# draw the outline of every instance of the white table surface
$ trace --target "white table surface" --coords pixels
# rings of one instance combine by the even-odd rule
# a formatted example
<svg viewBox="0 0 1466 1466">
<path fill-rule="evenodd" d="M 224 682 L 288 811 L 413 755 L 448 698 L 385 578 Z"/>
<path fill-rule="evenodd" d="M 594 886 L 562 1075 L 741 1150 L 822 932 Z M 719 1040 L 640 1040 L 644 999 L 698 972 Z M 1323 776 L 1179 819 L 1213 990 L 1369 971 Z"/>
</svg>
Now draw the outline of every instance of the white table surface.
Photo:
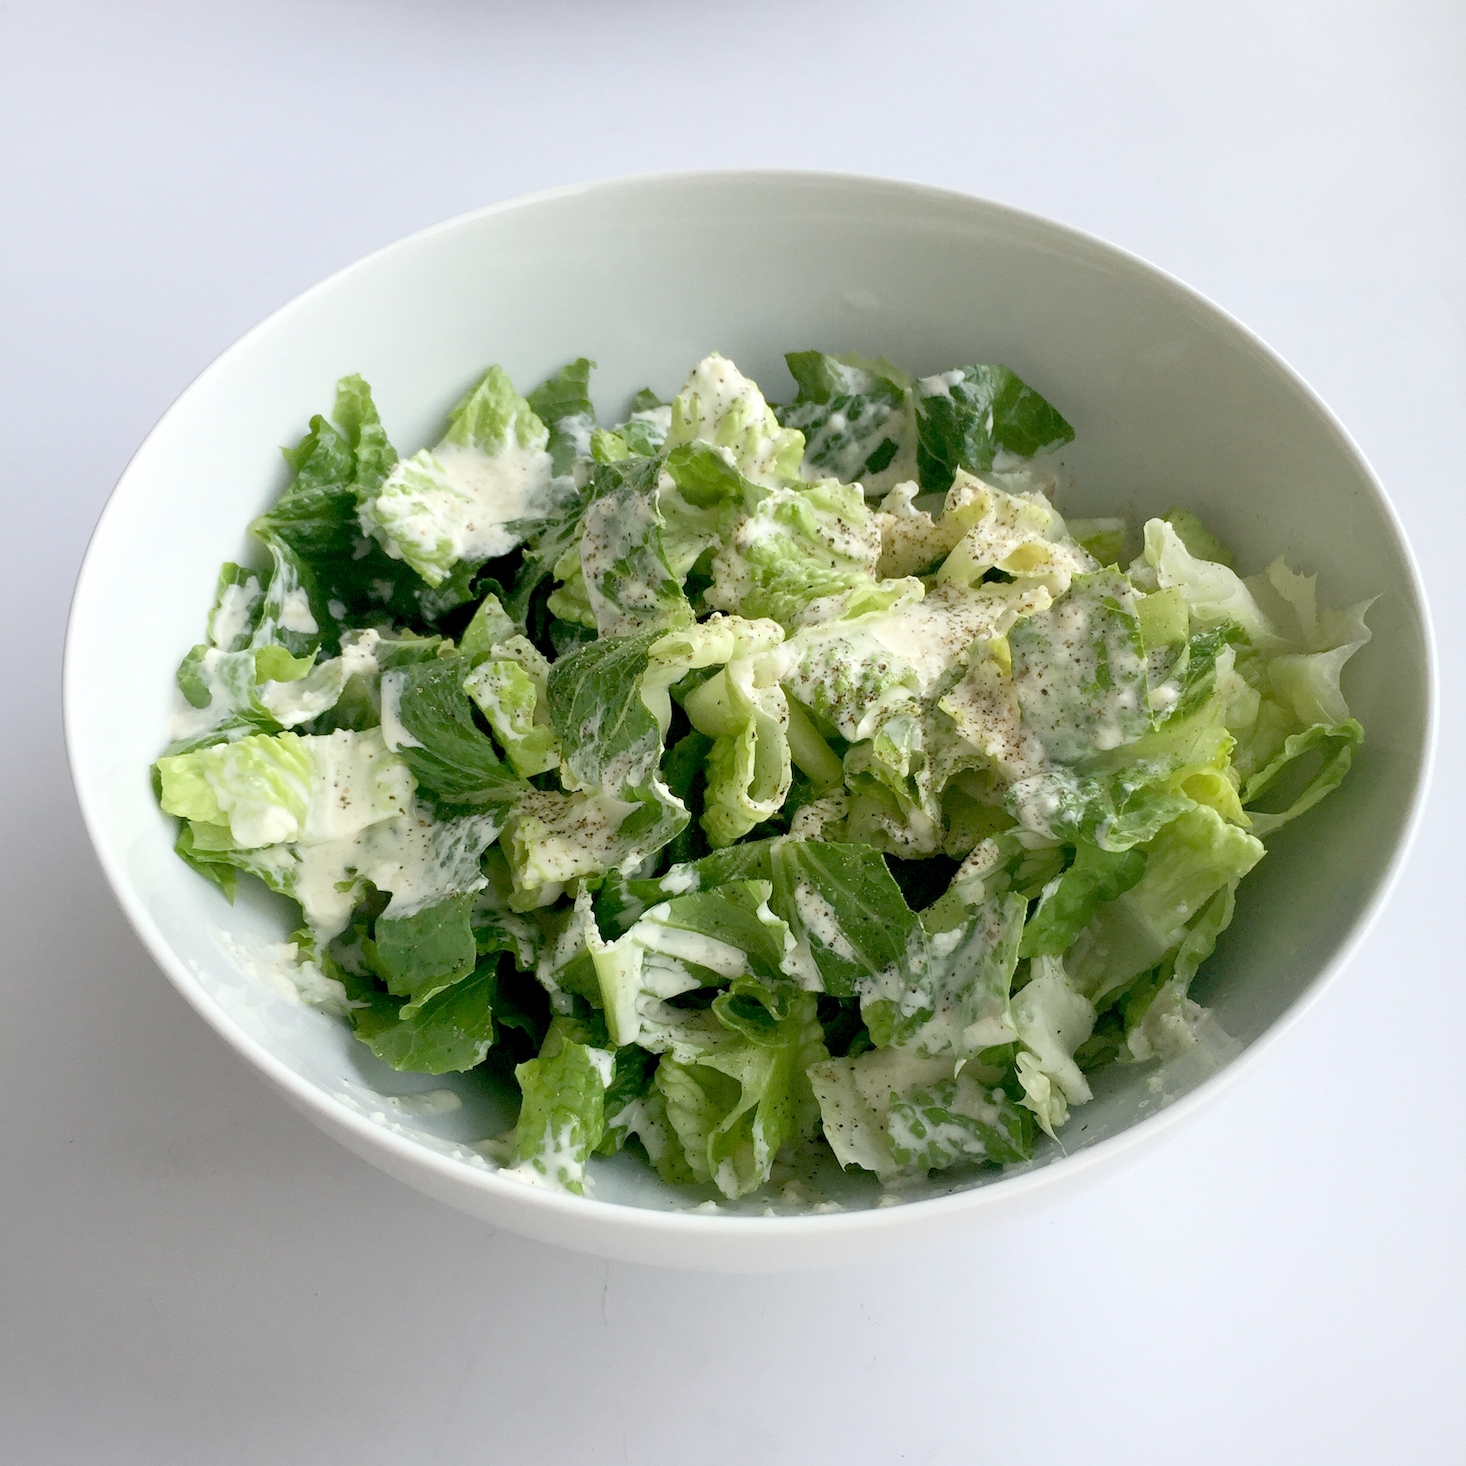
<svg viewBox="0 0 1466 1466">
<path fill-rule="evenodd" d="M 16 0 L 0 8 L 0 239 L 5 647 L 0 1103 L 0 1459 L 10 1462 L 895 1463 L 1459 1462 L 1466 1425 L 1462 1134 L 1466 1115 L 1461 738 L 1466 340 L 1466 12 L 1456 3 L 912 3 L 375 0 L 213 4 Z M 1442 640 L 1443 748 L 1430 815 L 1390 910 L 1308 1020 L 1204 1120 L 1129 1170 L 1033 1219 L 860 1271 L 732 1279 L 605 1264 L 498 1234 L 398 1186 L 317 1133 L 229 1054 L 155 970 L 112 903 L 74 809 L 60 738 L 59 663 L 68 595 L 89 530 L 129 454 L 191 376 L 258 318 L 332 270 L 416 227 L 528 190 L 628 171 L 781 164 L 907 176 L 991 196 L 1091 230 L 1164 266 L 1240 316 L 1292 361 L 1342 416 L 1391 489 L 1424 567 Z"/>
</svg>

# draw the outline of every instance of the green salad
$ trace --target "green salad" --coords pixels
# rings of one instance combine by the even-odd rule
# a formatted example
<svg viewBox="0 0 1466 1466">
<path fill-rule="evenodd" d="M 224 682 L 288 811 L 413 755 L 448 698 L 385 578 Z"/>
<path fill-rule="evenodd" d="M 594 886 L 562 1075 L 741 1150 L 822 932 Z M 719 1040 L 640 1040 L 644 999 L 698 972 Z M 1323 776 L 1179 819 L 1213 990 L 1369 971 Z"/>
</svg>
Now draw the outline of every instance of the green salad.
<svg viewBox="0 0 1466 1466">
<path fill-rule="evenodd" d="M 510 1175 L 582 1193 L 590 1157 L 634 1148 L 667 1180 L 741 1198 L 768 1183 L 774 1163 L 822 1147 L 889 1184 L 955 1165 L 998 1167 L 1025 1161 L 1087 1101 L 1096 1069 L 1181 1055 L 1207 1017 L 1188 992 L 1274 833 L 1338 786 L 1363 735 L 1340 694 L 1340 669 L 1368 638 L 1363 605 L 1331 612 L 1281 559 L 1244 580 L 1225 545 L 1182 509 L 1144 523 L 1060 517 L 1051 454 L 1075 436 L 1058 411 L 1004 366 L 970 365 L 919 379 L 884 360 L 804 351 L 787 356 L 798 394 L 781 407 L 717 353 L 698 363 L 670 403 L 644 389 L 614 427 L 598 424 L 582 358 L 522 397 L 495 365 L 458 402 L 437 445 L 400 458 L 360 377 L 341 381 L 333 411 L 284 452 L 292 478 L 275 506 L 252 524 L 259 562 L 223 566 L 206 634 L 177 672 L 183 700 L 154 779 L 182 858 L 232 899 L 241 871 L 299 904 L 300 926 L 285 949 L 297 988 L 395 1069 L 436 1074 L 484 1066 L 518 1088 L 519 1122 L 489 1147 Z"/>
</svg>

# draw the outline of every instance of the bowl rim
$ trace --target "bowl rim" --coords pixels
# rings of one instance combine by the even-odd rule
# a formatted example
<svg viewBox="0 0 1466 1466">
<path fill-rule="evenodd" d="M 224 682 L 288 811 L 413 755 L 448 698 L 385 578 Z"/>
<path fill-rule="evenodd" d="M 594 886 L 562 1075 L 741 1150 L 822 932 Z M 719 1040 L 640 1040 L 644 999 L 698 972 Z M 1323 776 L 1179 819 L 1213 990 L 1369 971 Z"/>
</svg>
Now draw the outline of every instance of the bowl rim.
<svg viewBox="0 0 1466 1466">
<path fill-rule="evenodd" d="M 666 170 L 573 182 L 491 203 L 423 227 L 363 255 L 286 300 L 214 357 L 179 393 L 134 451 L 105 501 L 82 558 L 68 613 L 62 665 L 63 726 L 69 769 L 88 838 L 121 910 L 152 959 L 196 1012 L 241 1056 L 327 1132 L 348 1131 L 359 1154 L 375 1161 L 372 1151 L 440 1179 L 434 1196 L 459 1187 L 483 1192 L 513 1209 L 566 1223 L 561 1235 L 599 1230 L 696 1239 L 710 1243 L 766 1244 L 771 1253 L 788 1237 L 907 1232 L 958 1213 L 1015 1203 L 1045 1188 L 1133 1155 L 1196 1116 L 1268 1056 L 1358 953 L 1394 892 L 1422 825 L 1435 763 L 1439 730 L 1438 649 L 1423 577 L 1398 511 L 1359 445 L 1320 395 L 1287 360 L 1223 307 L 1152 262 L 1096 234 L 984 196 L 908 179 L 833 170 L 764 168 Z M 207 384 L 283 316 L 392 253 L 409 251 L 432 237 L 502 214 L 639 186 L 688 187 L 720 183 L 884 189 L 988 211 L 1006 222 L 1064 236 L 1070 243 L 1107 255 L 1119 266 L 1148 276 L 1233 330 L 1301 393 L 1356 461 L 1396 537 L 1419 612 L 1423 646 L 1424 736 L 1412 803 L 1384 872 L 1332 957 L 1264 1031 L 1181 1098 L 1138 1119 L 1120 1133 L 1030 1170 L 939 1196 L 856 1210 L 771 1216 L 654 1208 L 538 1188 L 438 1152 L 353 1110 L 297 1073 L 246 1032 L 204 989 L 153 922 L 105 832 L 78 749 L 85 694 L 78 670 L 78 645 L 89 616 L 90 586 L 114 522 L 127 511 L 129 483 L 157 441 Z"/>
</svg>

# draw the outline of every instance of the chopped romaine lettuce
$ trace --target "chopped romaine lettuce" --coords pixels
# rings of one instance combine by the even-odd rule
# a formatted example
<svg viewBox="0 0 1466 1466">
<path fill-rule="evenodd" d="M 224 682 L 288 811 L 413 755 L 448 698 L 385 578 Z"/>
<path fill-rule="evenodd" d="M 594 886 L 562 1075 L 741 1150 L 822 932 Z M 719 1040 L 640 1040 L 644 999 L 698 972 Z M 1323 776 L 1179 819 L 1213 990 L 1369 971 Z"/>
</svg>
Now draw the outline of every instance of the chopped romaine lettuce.
<svg viewBox="0 0 1466 1466">
<path fill-rule="evenodd" d="M 1215 1025 L 1191 987 L 1236 912 L 1236 892 L 1275 834 L 1342 784 L 1364 733 L 1345 700 L 1346 664 L 1368 642 L 1367 601 L 1336 612 L 1281 558 L 1244 579 L 1229 548 L 1186 509 L 1144 523 L 1060 516 L 1058 471 L 1032 462 L 1074 436 L 1061 414 L 1004 366 L 966 366 L 920 380 L 884 359 L 806 351 L 787 357 L 798 395 L 778 409 L 725 357 L 707 355 L 670 404 L 643 390 L 614 427 L 599 427 L 581 357 L 522 398 L 495 366 L 459 401 L 439 444 L 399 460 L 362 378 L 341 379 L 334 408 L 285 453 L 291 481 L 253 526 L 259 557 L 222 567 L 201 640 L 178 667 L 179 707 L 154 779 L 181 857 L 232 901 L 242 872 L 300 906 L 287 951 L 297 990 L 400 1070 L 435 1074 L 485 1068 L 520 1093 L 518 1124 L 484 1150 L 520 1181 L 586 1194 L 599 1156 L 641 1151 L 665 1182 L 735 1202 L 763 1189 L 812 1143 L 894 1185 L 935 1170 L 1017 1165 L 1054 1141 L 1103 1065 L 1175 1058 Z"/>
</svg>

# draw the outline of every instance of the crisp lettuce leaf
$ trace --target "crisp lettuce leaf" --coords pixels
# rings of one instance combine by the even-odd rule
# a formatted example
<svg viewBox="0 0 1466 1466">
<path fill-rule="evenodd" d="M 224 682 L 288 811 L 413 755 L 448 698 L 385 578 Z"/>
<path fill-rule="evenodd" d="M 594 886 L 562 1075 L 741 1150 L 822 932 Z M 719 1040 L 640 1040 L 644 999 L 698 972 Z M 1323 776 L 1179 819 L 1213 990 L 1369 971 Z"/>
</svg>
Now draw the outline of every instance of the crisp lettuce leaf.
<svg viewBox="0 0 1466 1466">
<path fill-rule="evenodd" d="M 806 1073 L 818 1103 L 825 1137 L 841 1164 L 874 1171 L 883 1182 L 899 1178 L 903 1169 L 893 1153 L 888 1125 L 893 1104 L 908 1099 L 952 1078 L 955 1065 L 951 1058 L 925 1058 L 904 1049 L 888 1048 L 817 1062 Z"/>
<path fill-rule="evenodd" d="M 1227 545 L 1211 533 L 1196 515 L 1184 509 L 1176 508 L 1162 516 L 1163 520 L 1170 525 L 1181 540 L 1190 554 L 1197 559 L 1217 563 L 1230 568 L 1235 568 L 1235 556 Z"/>
<path fill-rule="evenodd" d="M 403 917 L 455 895 L 480 891 L 486 882 L 479 859 L 499 833 L 500 823 L 493 813 L 445 820 L 432 818 L 425 805 L 419 804 L 409 814 L 372 823 L 354 835 L 307 843 L 284 843 L 258 847 L 240 847 L 225 824 L 201 823 L 187 825 L 179 840 L 187 859 L 198 867 L 209 866 L 211 872 L 238 869 L 258 877 L 272 889 L 297 901 L 316 940 L 327 941 L 347 927 L 353 910 L 372 887 L 392 896 L 384 915 L 391 918 Z"/>
<path fill-rule="evenodd" d="M 786 354 L 786 363 L 799 388 L 794 403 L 775 410 L 784 427 L 800 430 L 805 440 L 804 471 L 811 478 L 832 477 L 844 483 L 860 482 L 868 496 L 879 494 L 916 475 L 916 420 L 911 398 L 912 377 L 883 358 L 870 359 L 854 355 L 834 356 L 808 351 Z"/>
<path fill-rule="evenodd" d="M 1151 519 L 1144 526 L 1145 544 L 1142 563 L 1150 567 L 1161 590 L 1179 586 L 1185 595 L 1193 622 L 1206 626 L 1230 620 L 1240 626 L 1255 647 L 1277 649 L 1287 645 L 1272 622 L 1263 612 L 1247 585 L 1227 565 L 1194 557 L 1173 525 L 1161 519 Z"/>
<path fill-rule="evenodd" d="M 518 626 L 505 610 L 499 597 L 491 592 L 483 597 L 458 640 L 458 652 L 469 669 L 475 668 L 493 653 L 494 648 L 508 642 L 518 634 Z"/>
<path fill-rule="evenodd" d="M 1255 836 L 1264 837 L 1308 810 L 1339 786 L 1351 766 L 1355 748 L 1363 741 L 1364 730 L 1356 720 L 1348 719 L 1335 725 L 1317 724 L 1287 738 L 1282 751 L 1265 767 L 1251 776 L 1242 792 L 1242 802 L 1249 806 L 1270 789 L 1295 763 L 1316 751 L 1320 756 L 1317 769 L 1302 789 L 1298 790 L 1286 808 L 1277 812 L 1264 812 L 1249 808 L 1250 829 Z"/>
<path fill-rule="evenodd" d="M 1221 932 L 1230 924 L 1234 913 L 1236 882 L 1232 881 L 1215 894 L 1187 930 L 1171 963 L 1168 977 L 1162 967 L 1163 981 L 1153 989 L 1147 988 L 1125 1005 L 1126 1046 L 1133 1061 L 1175 1057 L 1197 1043 L 1197 1029 L 1205 1011 L 1188 997 L 1189 986 L 1200 964 L 1210 955 Z"/>
<path fill-rule="evenodd" d="M 880 557 L 879 531 L 858 487 L 825 480 L 813 484 L 770 490 L 738 523 L 712 561 L 713 584 L 704 594 L 709 605 L 751 617 L 770 617 L 786 627 L 884 607 L 912 588 L 901 582 L 879 583 L 873 576 Z"/>
<path fill-rule="evenodd" d="M 378 730 L 362 733 L 338 732 L 312 737 L 287 732 L 272 736 L 256 735 L 158 761 L 163 811 L 200 824 L 226 828 L 235 846 L 255 848 L 289 842 L 309 843 L 347 838 L 371 824 L 401 815 L 410 807 L 414 782 L 410 769 L 387 748 Z"/>
<path fill-rule="evenodd" d="M 987 1088 L 966 1071 L 891 1102 L 886 1127 L 892 1156 L 901 1170 L 924 1171 L 947 1168 L 963 1159 L 1007 1165 L 1029 1159 L 1033 1148 L 1033 1123 L 1027 1110 L 1018 1106 L 1001 1088 Z"/>
<path fill-rule="evenodd" d="M 567 789 L 595 789 L 620 797 L 625 791 L 648 786 L 658 767 L 662 750 L 663 726 L 642 696 L 642 684 L 651 661 L 652 648 L 662 639 L 662 630 L 654 629 L 622 637 L 598 639 L 557 660 L 551 667 L 546 685 L 551 714 L 562 749 L 562 779 Z"/>
<path fill-rule="evenodd" d="M 544 522 L 529 529 L 522 561 L 511 591 L 504 603 L 505 609 L 521 627 L 526 626 L 542 584 L 552 575 L 561 580 L 572 574 L 579 579 L 578 548 L 587 510 L 600 497 L 630 482 L 649 490 L 655 487 L 661 472 L 660 462 L 638 458 L 625 462 L 598 464 L 591 470 L 589 480 L 572 495 L 558 501 Z M 587 603 L 584 610 L 588 626 L 595 623 Z"/>
<path fill-rule="evenodd" d="M 517 636 L 500 646 L 465 678 L 462 686 L 482 712 L 514 771 L 525 778 L 556 768 L 560 760 L 560 748 L 548 710 L 546 691 L 549 664 L 527 639 Z"/>
<path fill-rule="evenodd" d="M 1066 959 L 1075 987 L 1097 999 L 1159 963 L 1183 938 L 1191 920 L 1219 890 L 1240 880 L 1264 855 L 1264 846 L 1255 836 L 1231 824 L 1209 806 L 1195 806 L 1176 817 L 1142 847 L 1148 859 L 1144 875 L 1129 891 L 1101 907 Z"/>
<path fill-rule="evenodd" d="M 1060 765 L 1073 764 L 1097 751 L 1107 751 L 1141 736 L 1150 726 L 1145 654 L 1130 584 L 1119 572 L 1103 570 L 1073 577 L 1068 593 L 1046 610 L 1017 621 L 1009 635 L 1013 686 L 1025 728 L 1042 744 L 1047 760 Z"/>
<path fill-rule="evenodd" d="M 753 635 L 723 667 L 686 697 L 683 705 L 695 730 L 714 739 L 707 756 L 705 810 L 701 824 L 713 847 L 729 845 L 778 812 L 788 795 L 792 774 L 788 733 L 791 713 L 783 691 L 777 684 L 757 686 L 758 654 L 766 649 L 770 638 Z"/>
<path fill-rule="evenodd" d="M 1092 1035 L 1097 1013 L 1091 1000 L 1075 986 L 1060 957 L 1042 956 L 1032 959 L 1030 979 L 1012 999 L 1011 1016 L 1022 1048 L 1017 1057 L 1017 1075 L 1024 1092 L 1023 1105 L 1034 1113 L 1041 1127 L 1050 1137 L 1067 1120 L 1070 1106 L 1088 1102 L 1093 1096 L 1087 1080 L 1074 1058 L 1075 1052 Z"/>
<path fill-rule="evenodd" d="M 1112 901 L 1136 885 L 1145 873 L 1147 852 L 1133 848 L 1117 853 L 1080 839 L 1073 861 L 1064 872 L 1046 887 L 1038 905 L 1024 928 L 1018 954 L 1023 957 L 1058 956 L 1065 952 L 1103 904 Z"/>
<path fill-rule="evenodd" d="M 894 972 L 909 982 L 924 959 L 924 934 L 919 917 L 911 911 L 880 853 L 869 846 L 780 837 L 728 847 L 692 864 L 675 867 L 658 881 L 633 882 L 622 920 L 628 925 L 638 912 L 667 897 L 720 888 L 730 881 L 768 882 L 770 911 L 789 928 L 794 942 L 780 969 L 806 988 L 850 999 Z"/>
<path fill-rule="evenodd" d="M 596 414 L 589 396 L 589 377 L 596 364 L 587 358 L 578 358 L 544 381 L 525 398 L 531 412 L 546 426 L 549 435 L 547 444 L 554 476 L 570 475 L 576 462 L 590 457 L 591 436 L 596 431 Z"/>
<path fill-rule="evenodd" d="M 1267 663 L 1267 675 L 1273 691 L 1281 703 L 1293 713 L 1304 727 L 1320 724 L 1340 725 L 1349 719 L 1349 710 L 1340 688 L 1340 677 L 1345 664 L 1370 638 L 1371 634 L 1363 619 L 1370 602 L 1364 602 L 1328 620 L 1314 636 L 1313 640 L 1328 643 L 1324 649 L 1297 654 L 1287 653 L 1276 656 Z"/>
<path fill-rule="evenodd" d="M 281 450 L 293 472 L 293 481 L 274 506 L 250 526 L 262 539 L 278 541 L 311 562 L 349 558 L 355 553 L 361 532 L 356 518 L 360 486 L 379 485 L 397 461 L 397 455 L 387 438 L 366 382 L 355 374 L 339 381 L 333 414 L 337 427 L 320 416 L 312 417 L 307 435 L 293 448 Z"/>
<path fill-rule="evenodd" d="M 769 842 L 770 873 L 774 888 L 772 907 L 789 925 L 795 940 L 795 971 L 802 982 L 838 996 L 855 996 L 894 975 L 907 980 L 921 959 L 923 935 L 919 919 L 910 910 L 880 853 L 864 845 L 784 839 Z"/>
<path fill-rule="evenodd" d="M 733 364 L 715 352 L 697 364 L 672 404 L 666 443 L 670 448 L 700 440 L 725 450 L 737 471 L 753 482 L 770 488 L 798 479 L 805 441 L 799 432 L 781 427 L 756 384 L 741 374 Z"/>
<path fill-rule="evenodd" d="M 507 822 L 501 842 L 514 880 L 513 906 L 518 910 L 528 910 L 553 903 L 562 895 L 565 885 L 576 878 L 636 867 L 675 836 L 687 824 L 688 812 L 655 781 L 646 789 L 627 791 L 632 797 L 623 798 L 600 792 L 530 791 L 519 798 Z"/>
<path fill-rule="evenodd" d="M 499 759 L 489 738 L 474 723 L 470 700 L 462 685 L 463 669 L 457 657 L 438 657 L 384 673 L 382 684 L 384 733 L 390 734 L 399 754 L 421 787 L 447 805 L 477 807 L 516 800 L 527 788 L 514 772 Z"/>
<path fill-rule="evenodd" d="M 517 395 L 504 368 L 494 365 L 479 380 L 454 408 L 446 435 L 435 448 L 398 462 L 378 487 L 358 483 L 359 517 L 363 531 L 377 539 L 390 557 L 403 560 L 431 587 L 441 586 L 459 562 L 475 565 L 503 555 L 520 543 L 536 523 L 552 515 L 564 496 L 556 486 L 547 428 L 523 397 Z"/>
<path fill-rule="evenodd" d="M 938 569 L 939 580 L 969 586 L 977 584 L 993 570 L 1023 581 L 1044 584 L 1056 597 L 1064 593 L 1075 575 L 1094 573 L 1099 567 L 1090 555 L 1070 537 L 1067 527 L 1041 491 L 1013 492 L 960 471 L 948 489 L 945 509 L 935 534 L 947 539 L 946 525 L 963 530 Z"/>
<path fill-rule="evenodd" d="M 467 1071 L 483 1061 L 493 1040 L 493 1006 L 496 984 L 496 960 L 479 965 L 469 976 L 439 991 L 420 1005 L 402 1004 L 385 994 L 377 993 L 350 1014 L 357 1036 L 393 1068 L 410 1072 L 437 1074 Z"/>
<path fill-rule="evenodd" d="M 464 893 L 423 908 L 408 917 L 379 917 L 374 926 L 376 966 L 392 995 L 409 999 L 398 1016 L 411 1019 L 428 999 L 472 973 L 478 954 L 471 916 L 473 897 Z"/>
<path fill-rule="evenodd" d="M 602 940 L 594 922 L 585 924 L 585 937 L 592 957 L 609 1034 L 616 1044 L 637 1043 L 654 1052 L 676 1051 L 690 1043 L 697 1047 L 698 1018 L 668 1006 L 668 1001 L 700 986 L 717 986 L 750 975 L 777 981 L 785 972 L 794 941 L 786 923 L 768 908 L 772 887 L 769 881 L 736 879 L 721 882 L 715 890 L 695 891 L 653 904 L 622 935 L 609 942 Z"/>
<path fill-rule="evenodd" d="M 1102 567 L 1119 567 L 1129 535 L 1129 525 L 1123 517 L 1098 517 L 1094 518 L 1070 520 L 1067 525 L 1070 536 L 1093 559 Z"/>
<path fill-rule="evenodd" d="M 897 1045 L 927 1058 L 948 1055 L 961 1059 L 1012 1040 L 1014 1033 L 1008 1018 L 1009 991 L 1017 961 L 1027 903 L 1021 895 L 1012 892 L 967 910 L 961 923 L 928 934 L 909 978 L 903 980 L 896 969 L 862 985 L 861 1012 L 877 1048 Z"/>
<path fill-rule="evenodd" d="M 662 536 L 665 524 L 656 490 L 649 494 L 632 485 L 624 485 L 598 499 L 587 510 L 579 546 L 579 563 L 587 600 L 600 637 L 609 638 L 689 623 L 694 619 L 679 577 L 670 567 Z"/>
<path fill-rule="evenodd" d="M 951 554 L 980 515 L 990 489 L 964 472 L 959 474 L 944 499 L 942 512 L 935 520 L 927 509 L 915 505 L 920 486 L 911 481 L 899 483 L 882 499 L 874 518 L 882 543 L 876 573 L 879 578 L 907 576 L 931 570 Z"/>
<path fill-rule="evenodd" d="M 553 1028 L 540 1057 L 517 1066 L 514 1073 L 524 1099 L 514 1133 L 514 1173 L 522 1178 L 584 1195 L 587 1160 L 603 1137 L 605 1125 L 605 1097 L 615 1069 L 612 1053 L 582 1043 L 563 1040 Z"/>
<path fill-rule="evenodd" d="M 471 567 L 458 566 L 434 588 L 364 533 L 359 518 L 359 502 L 375 495 L 398 460 L 382 426 L 366 382 L 354 375 L 338 382 L 333 425 L 313 417 L 310 430 L 295 448 L 282 450 L 293 471 L 292 482 L 275 506 L 250 527 L 268 545 L 285 546 L 310 568 L 312 612 L 321 629 L 323 648 L 330 651 L 342 627 L 378 627 L 388 622 L 433 621 L 470 598 Z"/>
<path fill-rule="evenodd" d="M 978 474 L 992 469 L 1001 457 L 1030 458 L 1062 446 L 1074 439 L 1074 430 L 1053 406 L 1006 367 L 995 365 L 971 365 L 919 380 L 915 386 L 921 482 L 925 490 L 946 490 L 958 468 Z"/>
<path fill-rule="evenodd" d="M 819 1111 L 806 1072 L 827 1057 L 812 995 L 746 978 L 735 980 L 713 1005 L 713 1013 L 724 1030 L 692 1057 L 664 1057 L 654 1079 L 690 1170 L 697 1181 L 711 1181 L 729 1199 L 745 1195 L 764 1183 L 781 1148 L 813 1133 Z"/>
</svg>

